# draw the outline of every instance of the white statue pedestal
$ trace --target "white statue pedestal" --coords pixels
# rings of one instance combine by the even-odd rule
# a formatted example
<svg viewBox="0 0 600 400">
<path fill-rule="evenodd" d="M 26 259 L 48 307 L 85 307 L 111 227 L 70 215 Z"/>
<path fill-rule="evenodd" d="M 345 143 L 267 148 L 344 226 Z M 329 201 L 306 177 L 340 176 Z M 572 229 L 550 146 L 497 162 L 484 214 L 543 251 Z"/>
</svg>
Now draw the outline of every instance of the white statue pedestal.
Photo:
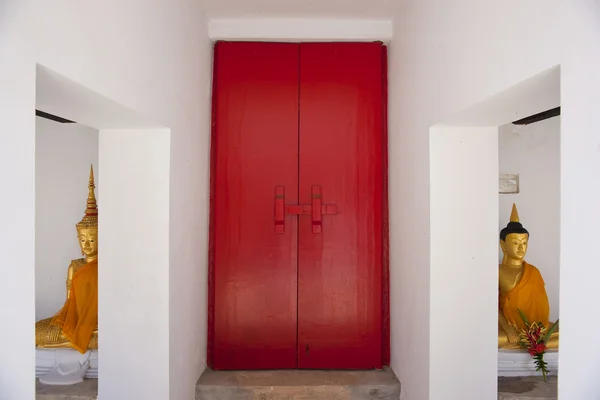
<svg viewBox="0 0 600 400">
<path fill-rule="evenodd" d="M 69 385 L 81 382 L 85 378 L 98 379 L 98 354 L 97 350 L 89 351 L 83 354 L 71 349 L 36 349 L 36 376 L 42 383 L 54 385 Z"/>
<path fill-rule="evenodd" d="M 533 359 L 526 350 L 514 350 L 498 349 L 498 376 L 503 377 L 541 376 L 541 372 L 536 370 L 536 366 Z M 558 350 L 548 350 L 544 355 L 544 361 L 548 364 L 547 367 L 551 375 L 556 375 L 558 371 Z"/>
</svg>

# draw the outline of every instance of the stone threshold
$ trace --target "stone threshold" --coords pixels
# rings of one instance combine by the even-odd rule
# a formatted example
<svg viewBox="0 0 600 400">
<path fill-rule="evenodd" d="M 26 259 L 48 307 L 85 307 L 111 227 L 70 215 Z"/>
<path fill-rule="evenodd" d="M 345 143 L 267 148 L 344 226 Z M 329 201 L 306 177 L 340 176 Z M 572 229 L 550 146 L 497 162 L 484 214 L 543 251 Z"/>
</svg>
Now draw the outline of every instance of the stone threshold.
<svg viewBox="0 0 600 400">
<path fill-rule="evenodd" d="M 46 385 L 41 383 L 36 378 L 36 400 L 97 400 L 98 394 L 98 379 L 86 379 L 82 382 L 74 385 Z"/>
<path fill-rule="evenodd" d="M 346 370 L 287 370 L 233 371 L 215 371 L 208 369 L 204 371 L 196 386 L 196 400 L 373 400 L 400 400 L 400 383 L 390 368 L 386 368 L 382 370 L 366 370 L 362 371 Z"/>
<path fill-rule="evenodd" d="M 500 377 L 498 380 L 498 400 L 557 400 L 557 376 L 552 376 L 548 377 L 548 383 L 544 382 L 542 376 L 528 376 L 526 377 Z"/>
</svg>

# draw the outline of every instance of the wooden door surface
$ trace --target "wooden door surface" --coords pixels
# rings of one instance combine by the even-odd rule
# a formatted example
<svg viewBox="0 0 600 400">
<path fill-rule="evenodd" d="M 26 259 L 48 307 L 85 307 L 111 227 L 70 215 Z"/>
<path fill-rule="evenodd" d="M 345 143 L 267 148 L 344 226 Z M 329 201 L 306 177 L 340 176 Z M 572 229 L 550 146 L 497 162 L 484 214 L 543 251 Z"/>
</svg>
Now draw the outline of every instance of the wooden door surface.
<svg viewBox="0 0 600 400">
<path fill-rule="evenodd" d="M 321 233 L 314 233 L 312 218 L 299 218 L 298 295 L 298 362 L 300 368 L 349 369 L 382 367 L 382 272 L 383 170 L 382 45 L 378 43 L 309 43 L 300 45 L 300 74 L 299 199 L 301 204 L 310 204 L 313 195 L 320 196 L 323 204 L 334 204 L 339 212 L 335 215 L 323 215 Z"/>
<path fill-rule="evenodd" d="M 209 363 L 216 369 L 279 369 L 290 368 L 356 369 L 382 367 L 382 314 L 383 160 L 383 46 L 379 43 L 245 43 L 219 42 L 215 48 L 211 193 L 211 244 L 209 294 Z"/>
<path fill-rule="evenodd" d="M 285 233 L 276 233 L 274 225 L 275 186 L 285 186 L 287 202 L 298 202 L 298 46 L 294 44 L 264 43 L 221 43 L 215 47 L 215 64 L 213 124 L 217 134 L 213 136 L 213 191 L 212 212 L 214 280 L 214 298 L 213 367 L 217 369 L 278 369 L 297 368 L 297 217 L 287 216 Z"/>
</svg>

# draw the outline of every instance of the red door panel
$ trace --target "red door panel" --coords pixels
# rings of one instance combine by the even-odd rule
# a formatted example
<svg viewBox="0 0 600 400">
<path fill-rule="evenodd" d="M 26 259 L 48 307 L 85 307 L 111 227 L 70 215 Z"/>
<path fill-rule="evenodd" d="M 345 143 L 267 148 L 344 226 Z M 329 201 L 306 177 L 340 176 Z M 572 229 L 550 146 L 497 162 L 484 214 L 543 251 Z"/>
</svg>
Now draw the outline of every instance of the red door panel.
<svg viewBox="0 0 600 400">
<path fill-rule="evenodd" d="M 344 369 L 377 368 L 382 366 L 382 302 L 383 138 L 382 45 L 377 43 L 310 43 L 300 45 L 300 123 L 299 148 L 300 158 L 299 199 L 301 204 L 311 204 L 313 185 L 320 185 L 322 205 L 332 204 L 337 206 L 338 215 L 322 215 L 321 233 L 314 233 L 312 217 L 299 217 L 298 296 L 298 364 L 299 368 Z"/>
<path fill-rule="evenodd" d="M 284 216 L 285 229 L 284 233 L 276 233 L 274 215 L 276 186 L 283 185 L 287 204 L 298 204 L 298 45 L 275 43 L 239 43 L 219 42 L 215 49 L 215 65 L 213 122 L 215 126 L 213 157 L 213 231 L 214 299 L 213 368 L 218 369 L 246 369 L 297 368 L 297 216 Z"/>
</svg>

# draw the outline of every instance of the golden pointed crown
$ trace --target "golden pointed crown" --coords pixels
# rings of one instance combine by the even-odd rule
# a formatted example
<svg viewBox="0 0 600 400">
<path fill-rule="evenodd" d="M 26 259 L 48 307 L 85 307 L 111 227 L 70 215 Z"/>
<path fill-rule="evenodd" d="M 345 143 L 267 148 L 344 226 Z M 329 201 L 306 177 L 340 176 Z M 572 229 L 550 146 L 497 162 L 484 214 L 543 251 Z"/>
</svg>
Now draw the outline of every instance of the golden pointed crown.
<svg viewBox="0 0 600 400">
<path fill-rule="evenodd" d="M 86 228 L 98 228 L 98 212 L 94 190 L 95 186 L 94 181 L 93 166 L 91 166 L 90 169 L 89 183 L 88 186 L 89 191 L 86 206 L 85 214 L 82 220 L 76 225 L 77 229 Z"/>
<path fill-rule="evenodd" d="M 525 234 L 529 235 L 529 232 L 524 228 L 520 222 L 516 204 L 513 203 L 512 209 L 509 222 L 506 227 L 501 230 L 500 235 L 500 239 L 504 241 L 506 239 L 507 235 L 512 233 L 519 234 Z"/>
<path fill-rule="evenodd" d="M 513 203 L 512 209 L 510 217 L 510 222 L 520 222 L 518 213 L 517 208 L 515 203 Z"/>
</svg>

